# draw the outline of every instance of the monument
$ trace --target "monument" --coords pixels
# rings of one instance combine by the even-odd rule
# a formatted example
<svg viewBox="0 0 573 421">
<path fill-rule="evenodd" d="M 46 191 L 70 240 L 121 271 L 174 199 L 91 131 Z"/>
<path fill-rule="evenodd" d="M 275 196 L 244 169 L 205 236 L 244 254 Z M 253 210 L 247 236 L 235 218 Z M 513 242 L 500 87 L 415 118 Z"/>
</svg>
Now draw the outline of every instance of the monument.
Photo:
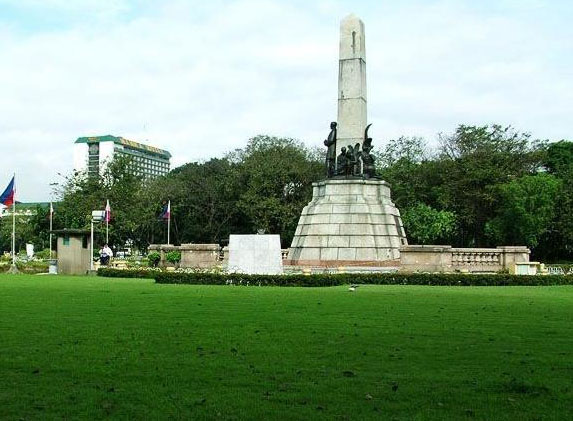
<svg viewBox="0 0 573 421">
<path fill-rule="evenodd" d="M 229 240 L 229 258 L 227 270 L 231 272 L 235 272 L 251 274 L 280 274 L 283 272 L 280 236 L 275 234 L 266 235 L 262 234 L 246 235 L 241 235 L 231 234 Z"/>
<path fill-rule="evenodd" d="M 400 256 L 399 248 L 407 243 L 399 211 L 391 201 L 389 184 L 377 177 L 375 171 L 372 141 L 368 134 L 371 125 L 367 123 L 365 35 L 363 22 L 351 14 L 341 22 L 340 34 L 338 94 L 338 121 L 330 124 L 331 130 L 324 144 L 327 148 L 325 167 L 326 178 L 313 184 L 313 199 L 303 210 L 288 255 L 287 264 L 309 266 L 382 266 L 396 264 Z"/>
</svg>

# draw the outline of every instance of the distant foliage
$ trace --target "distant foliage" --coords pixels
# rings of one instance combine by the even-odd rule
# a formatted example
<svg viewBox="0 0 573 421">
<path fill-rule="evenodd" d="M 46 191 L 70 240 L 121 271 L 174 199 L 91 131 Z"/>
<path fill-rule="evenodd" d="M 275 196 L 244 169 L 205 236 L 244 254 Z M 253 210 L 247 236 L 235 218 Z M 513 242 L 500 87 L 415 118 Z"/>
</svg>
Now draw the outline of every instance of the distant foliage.
<svg viewBox="0 0 573 421">
<path fill-rule="evenodd" d="M 456 247 L 492 247 L 506 244 L 527 245 L 532 248 L 533 258 L 548 261 L 573 260 L 573 142 L 565 140 L 553 143 L 531 139 L 529 134 L 502 125 L 460 126 L 450 133 L 440 134 L 434 149 L 423 138 L 403 136 L 389 141 L 374 141 L 378 174 L 391 185 L 392 199 L 401 212 L 410 244 L 448 243 Z M 111 204 L 110 244 L 117 250 L 126 246 L 144 249 L 150 244 L 167 242 L 166 221 L 160 217 L 162 209 L 171 199 L 171 239 L 173 243 L 225 243 L 231 234 L 255 233 L 260 230 L 281 236 L 282 247 L 289 247 L 302 209 L 312 198 L 312 183 L 324 178 L 324 148 L 309 148 L 297 140 L 263 135 L 250 139 L 245 147 L 208 161 L 188 163 L 157 179 L 145 180 L 129 174 L 130 160 L 121 158 L 113 162 L 101 177 L 90 178 L 82 174 L 72 174 L 59 186 L 54 228 L 88 228 L 90 211 L 104 208 L 107 198 Z M 21 250 L 26 242 L 33 242 L 38 249 L 47 248 L 47 211 L 38 209 L 37 216 L 23 218 L 17 231 L 17 248 Z M 0 219 L 0 248 L 9 251 L 11 225 L 8 217 Z M 100 244 L 105 237 L 104 223 L 96 226 L 96 244 Z"/>
<path fill-rule="evenodd" d="M 555 217 L 556 199 L 561 186 L 561 180 L 549 174 L 537 174 L 516 179 L 504 184 L 497 185 L 492 189 L 497 198 L 499 205 L 495 212 L 495 216 L 486 225 L 486 233 L 495 243 L 511 245 L 524 244 L 533 248 L 537 247 L 542 236 L 550 231 L 551 223 Z"/>
<path fill-rule="evenodd" d="M 421 203 L 407 209 L 402 215 L 403 222 L 407 236 L 411 242 L 418 244 L 447 244 L 456 230 L 456 218 L 455 213 L 443 210 L 439 211 L 425 204 Z"/>
<path fill-rule="evenodd" d="M 437 149 L 428 148 L 423 139 L 403 137 L 391 141 L 381 148 L 377 163 L 382 177 L 391 184 L 393 200 L 401 211 L 410 243 L 428 244 L 434 242 L 446 242 L 457 247 L 490 247 L 507 244 L 526 245 L 532 248 L 534 259 L 573 260 L 573 182 L 573 142 L 563 141 L 552 143 L 530 139 L 529 134 L 498 125 L 484 126 L 472 126 L 460 125 L 453 133 L 440 134 Z M 444 222 L 448 229 L 442 230 Z"/>
<path fill-rule="evenodd" d="M 302 207 L 311 200 L 312 184 L 323 176 L 322 157 L 315 151 L 292 139 L 258 135 L 250 140 L 245 148 L 233 151 L 223 158 L 215 158 L 205 162 L 192 162 L 175 169 L 166 176 L 147 181 L 130 173 L 130 158 L 117 158 L 109 165 L 101 177 L 89 177 L 83 173 L 75 173 L 66 178 L 57 191 L 60 202 L 57 206 L 55 228 L 89 228 L 91 210 L 104 209 L 106 200 L 110 199 L 112 219 L 110 226 L 110 242 L 113 248 L 123 248 L 126 242 L 142 250 L 152 243 L 166 243 L 166 221 L 160 217 L 162 208 L 171 200 L 171 238 L 176 243 L 221 243 L 226 241 L 231 233 L 255 233 L 259 230 L 280 234 L 284 248 L 290 245 Z M 105 224 L 96 224 L 96 245 L 104 240 Z"/>
</svg>

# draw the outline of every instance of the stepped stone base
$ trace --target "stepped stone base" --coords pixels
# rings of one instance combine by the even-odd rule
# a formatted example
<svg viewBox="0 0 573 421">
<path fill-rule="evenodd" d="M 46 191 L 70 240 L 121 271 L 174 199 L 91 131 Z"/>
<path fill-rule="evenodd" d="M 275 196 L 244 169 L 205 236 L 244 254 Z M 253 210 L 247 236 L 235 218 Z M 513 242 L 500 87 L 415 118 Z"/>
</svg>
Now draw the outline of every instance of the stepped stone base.
<svg viewBox="0 0 573 421">
<path fill-rule="evenodd" d="M 400 258 L 400 247 L 407 243 L 399 211 L 391 201 L 389 184 L 384 181 L 376 179 L 350 178 L 346 179 L 328 179 L 313 184 L 313 199 L 303 210 L 295 233 L 286 264 L 295 265 L 327 266 L 344 265 L 383 266 Z"/>
</svg>

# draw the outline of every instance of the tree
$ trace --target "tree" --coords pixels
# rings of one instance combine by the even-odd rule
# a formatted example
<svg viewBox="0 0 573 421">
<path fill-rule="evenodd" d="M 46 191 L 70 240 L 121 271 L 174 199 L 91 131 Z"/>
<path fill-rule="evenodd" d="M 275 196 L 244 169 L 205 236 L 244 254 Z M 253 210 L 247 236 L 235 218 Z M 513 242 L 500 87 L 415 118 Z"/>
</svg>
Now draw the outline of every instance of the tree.
<svg viewBox="0 0 573 421">
<path fill-rule="evenodd" d="M 516 132 L 513 128 L 496 125 L 488 126 L 470 126 L 460 125 L 452 135 L 440 135 L 440 152 L 437 160 L 440 177 L 440 185 L 436 192 L 436 200 L 440 208 L 455 212 L 458 217 L 459 228 L 456 245 L 463 246 L 488 246 L 490 237 L 485 235 L 485 224 L 494 216 L 498 202 L 491 186 L 507 183 L 516 178 L 535 173 L 541 164 L 539 156 L 530 146 L 529 134 Z"/>
<path fill-rule="evenodd" d="M 546 242 L 547 246 L 547 255 L 556 259 L 567 259 L 571 260 L 573 256 L 573 185 L 570 180 L 573 180 L 573 168 L 561 172 L 561 187 L 555 199 L 555 219 L 552 227 L 551 238 Z"/>
<path fill-rule="evenodd" d="M 389 141 L 385 146 L 376 156 L 377 172 L 383 179 L 391 184 L 393 200 L 399 208 L 412 207 L 421 201 L 431 203 L 432 181 L 432 164 L 429 160 L 430 154 L 426 142 L 421 137 L 401 137 Z"/>
<path fill-rule="evenodd" d="M 21 231 L 27 231 L 27 238 L 24 238 L 25 242 L 33 244 L 36 251 L 38 251 L 49 247 L 49 207 L 45 206 L 36 205 L 29 216 L 22 221 L 26 226 L 24 227 L 21 223 L 17 228 Z"/>
<path fill-rule="evenodd" d="M 31 241 L 35 234 L 32 230 L 30 224 L 28 224 L 29 216 L 21 215 L 16 214 L 16 226 L 15 247 L 16 253 L 25 248 L 25 244 Z M 12 246 L 12 213 L 0 219 L 0 251 L 11 252 Z"/>
<path fill-rule="evenodd" d="M 58 210 L 55 214 L 55 223 L 57 227 L 89 229 L 92 211 L 104 209 L 108 199 L 112 208 L 112 217 L 109 233 L 109 244 L 116 248 L 121 248 L 127 243 L 143 244 L 142 221 L 150 217 L 149 204 L 143 200 L 143 192 L 147 184 L 144 179 L 133 171 L 131 159 L 126 157 L 116 157 L 106 168 L 103 174 L 98 177 L 89 176 L 84 173 L 74 173 L 65 179 L 64 183 L 57 192 L 59 200 Z M 103 224 L 97 224 L 96 228 L 99 234 L 96 241 L 101 243 L 105 240 Z"/>
<path fill-rule="evenodd" d="M 239 165 L 240 178 L 243 189 L 238 204 L 239 208 L 249 223 L 250 233 L 261 229 L 268 233 L 280 233 L 283 246 L 289 246 L 295 231 L 302 208 L 310 201 L 312 194 L 312 182 L 317 181 L 324 176 L 323 160 L 317 156 L 315 152 L 306 148 L 302 143 L 292 139 L 266 136 L 258 136 L 251 139 L 245 149 L 235 151 L 231 156 Z"/>
<path fill-rule="evenodd" d="M 402 213 L 402 218 L 407 236 L 417 244 L 439 244 L 448 243 L 456 227 L 456 216 L 453 212 L 445 211 L 439 211 L 423 203 L 419 203 L 414 206 L 407 209 Z"/>
<path fill-rule="evenodd" d="M 230 233 L 241 233 L 240 213 L 237 204 L 243 187 L 239 183 L 238 165 L 225 158 L 220 159 L 212 159 L 203 163 L 189 163 L 173 170 L 169 176 L 156 181 L 150 189 L 150 200 L 157 202 L 171 200 L 175 239 L 180 242 L 213 243 L 219 243 L 228 237 Z"/>
<path fill-rule="evenodd" d="M 549 172 L 562 178 L 565 174 L 569 174 L 573 169 L 573 142 L 562 140 L 548 145 L 546 150 L 545 165 L 548 171 Z"/>
<path fill-rule="evenodd" d="M 323 163 L 316 151 L 308 149 L 296 140 L 265 136 L 257 136 L 249 141 L 245 148 L 235 150 L 223 158 L 217 158 L 204 162 L 189 163 L 173 170 L 167 177 L 159 178 L 149 185 L 145 193 L 149 202 L 158 203 L 171 200 L 173 236 L 175 242 L 193 242 L 222 243 L 233 233 L 254 233 L 261 229 L 268 233 L 279 233 L 284 246 L 290 245 L 302 207 L 311 200 L 312 182 L 323 176 Z M 154 222 L 147 227 L 148 236 L 153 237 L 157 231 L 154 227 L 162 223 Z"/>
<path fill-rule="evenodd" d="M 573 259 L 573 217 L 572 213 L 573 205 L 573 185 L 570 180 L 573 180 L 573 142 L 562 140 L 561 141 L 549 144 L 545 147 L 545 156 L 544 165 L 548 172 L 561 180 L 561 188 L 558 193 L 555 200 L 555 218 L 552 224 L 551 230 L 542 238 L 538 253 L 552 260 Z"/>
<path fill-rule="evenodd" d="M 538 174 L 531 176 L 525 176 L 494 187 L 492 191 L 497 197 L 498 206 L 495 217 L 486 224 L 486 233 L 493 243 L 508 245 L 526 245 L 532 248 L 537 247 L 542 236 L 549 231 L 555 214 L 556 197 L 560 189 L 561 181 L 550 174 Z"/>
</svg>

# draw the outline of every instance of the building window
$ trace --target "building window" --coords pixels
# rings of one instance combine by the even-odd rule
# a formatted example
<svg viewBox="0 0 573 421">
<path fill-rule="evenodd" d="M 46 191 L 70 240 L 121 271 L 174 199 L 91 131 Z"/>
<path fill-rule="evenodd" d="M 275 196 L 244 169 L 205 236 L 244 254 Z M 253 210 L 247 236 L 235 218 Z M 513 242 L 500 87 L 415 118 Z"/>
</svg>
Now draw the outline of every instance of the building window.
<svg viewBox="0 0 573 421">
<path fill-rule="evenodd" d="M 63 237 L 63 245 L 65 246 L 69 246 L 70 243 L 70 239 L 69 235 L 67 235 Z"/>
</svg>

